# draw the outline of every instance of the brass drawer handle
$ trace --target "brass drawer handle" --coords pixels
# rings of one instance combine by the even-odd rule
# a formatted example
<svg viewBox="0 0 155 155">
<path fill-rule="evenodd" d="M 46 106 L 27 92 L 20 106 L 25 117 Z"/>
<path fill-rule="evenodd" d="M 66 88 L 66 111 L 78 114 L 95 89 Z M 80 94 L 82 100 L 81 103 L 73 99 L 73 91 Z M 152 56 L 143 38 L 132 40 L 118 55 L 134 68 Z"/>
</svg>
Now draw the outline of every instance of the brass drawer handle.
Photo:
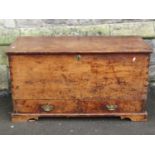
<svg viewBox="0 0 155 155">
<path fill-rule="evenodd" d="M 109 111 L 113 111 L 117 109 L 118 106 L 115 104 L 110 104 L 106 105 L 106 107 Z"/>
<path fill-rule="evenodd" d="M 76 57 L 75 57 L 77 61 L 80 61 L 81 57 L 81 55 L 76 55 Z"/>
<path fill-rule="evenodd" d="M 45 104 L 47 105 L 42 105 L 41 107 L 43 111 L 48 112 L 52 111 L 54 108 L 54 107 L 55 106 L 51 105 Z"/>
</svg>

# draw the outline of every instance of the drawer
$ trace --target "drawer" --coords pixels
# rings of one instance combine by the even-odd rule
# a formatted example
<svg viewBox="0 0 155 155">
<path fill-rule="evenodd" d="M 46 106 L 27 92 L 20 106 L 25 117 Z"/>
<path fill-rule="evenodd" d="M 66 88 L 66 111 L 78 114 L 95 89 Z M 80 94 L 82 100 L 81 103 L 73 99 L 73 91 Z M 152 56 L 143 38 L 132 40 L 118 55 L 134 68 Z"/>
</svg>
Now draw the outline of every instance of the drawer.
<svg viewBox="0 0 155 155">
<path fill-rule="evenodd" d="M 65 100 L 15 100 L 14 103 L 14 112 L 21 113 L 55 113 L 59 114 L 64 113 L 71 113 L 69 114 L 76 113 L 98 113 L 102 113 L 125 112 L 142 112 L 144 109 L 144 105 L 143 101 L 99 101 L 89 101 L 69 100 L 63 101 Z"/>
</svg>

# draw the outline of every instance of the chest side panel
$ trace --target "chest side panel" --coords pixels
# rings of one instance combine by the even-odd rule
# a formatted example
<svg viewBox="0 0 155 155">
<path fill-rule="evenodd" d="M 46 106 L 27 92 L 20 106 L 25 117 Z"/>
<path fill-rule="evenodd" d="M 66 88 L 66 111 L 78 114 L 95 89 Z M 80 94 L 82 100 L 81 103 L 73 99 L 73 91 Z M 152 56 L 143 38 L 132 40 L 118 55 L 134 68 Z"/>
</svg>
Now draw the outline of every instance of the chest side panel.
<svg viewBox="0 0 155 155">
<path fill-rule="evenodd" d="M 111 99 L 112 100 L 141 100 L 146 99 L 148 68 L 148 54 L 83 54 L 79 57 L 75 54 L 57 54 L 52 55 L 10 55 L 10 64 L 12 83 L 12 89 L 13 99 L 45 99 L 74 100 L 98 101 Z"/>
</svg>

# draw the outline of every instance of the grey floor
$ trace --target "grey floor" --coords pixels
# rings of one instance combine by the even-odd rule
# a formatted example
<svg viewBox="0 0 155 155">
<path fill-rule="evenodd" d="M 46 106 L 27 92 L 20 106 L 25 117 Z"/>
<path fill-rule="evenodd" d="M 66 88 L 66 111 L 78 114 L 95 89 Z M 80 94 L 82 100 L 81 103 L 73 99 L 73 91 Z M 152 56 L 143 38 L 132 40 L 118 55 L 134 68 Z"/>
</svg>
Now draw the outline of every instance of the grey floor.
<svg viewBox="0 0 155 155">
<path fill-rule="evenodd" d="M 151 87 L 149 88 L 148 99 L 148 109 L 149 117 L 147 122 L 132 122 L 128 120 L 121 120 L 118 118 L 42 118 L 37 121 L 24 123 L 11 123 L 10 118 L 10 114 L 12 110 L 11 103 L 11 97 L 8 95 L 1 94 L 0 97 L 0 134 L 3 135 L 49 135 L 47 134 L 54 135 L 107 135 L 147 135 L 154 135 L 155 133 L 155 87 Z"/>
</svg>

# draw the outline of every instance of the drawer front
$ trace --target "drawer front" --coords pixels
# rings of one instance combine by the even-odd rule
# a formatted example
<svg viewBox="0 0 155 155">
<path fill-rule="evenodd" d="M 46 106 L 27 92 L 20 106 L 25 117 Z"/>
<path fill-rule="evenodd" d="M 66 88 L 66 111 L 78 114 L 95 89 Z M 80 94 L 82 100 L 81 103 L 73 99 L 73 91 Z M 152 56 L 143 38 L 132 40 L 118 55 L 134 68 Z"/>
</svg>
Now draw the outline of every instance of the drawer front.
<svg viewBox="0 0 155 155">
<path fill-rule="evenodd" d="M 144 103 L 139 101 L 108 101 L 110 102 L 102 101 L 77 101 L 69 100 L 65 101 L 61 100 L 15 100 L 14 103 L 14 112 L 21 113 L 63 113 L 68 113 L 72 114 L 72 113 L 76 114 L 83 113 L 99 113 L 110 112 L 108 113 L 117 112 L 142 112 L 144 109 Z"/>
<path fill-rule="evenodd" d="M 59 55 L 54 55 L 14 55 L 10 56 L 10 64 L 12 84 L 12 89 L 13 99 L 43 99 L 66 100 L 70 100 L 74 99 L 81 100 L 90 100 L 107 99 L 109 98 L 113 100 L 121 99 L 124 100 L 137 100 L 146 98 L 148 69 L 148 54 L 86 54 L 80 55 L 76 54 L 64 55 L 63 54 Z"/>
</svg>

